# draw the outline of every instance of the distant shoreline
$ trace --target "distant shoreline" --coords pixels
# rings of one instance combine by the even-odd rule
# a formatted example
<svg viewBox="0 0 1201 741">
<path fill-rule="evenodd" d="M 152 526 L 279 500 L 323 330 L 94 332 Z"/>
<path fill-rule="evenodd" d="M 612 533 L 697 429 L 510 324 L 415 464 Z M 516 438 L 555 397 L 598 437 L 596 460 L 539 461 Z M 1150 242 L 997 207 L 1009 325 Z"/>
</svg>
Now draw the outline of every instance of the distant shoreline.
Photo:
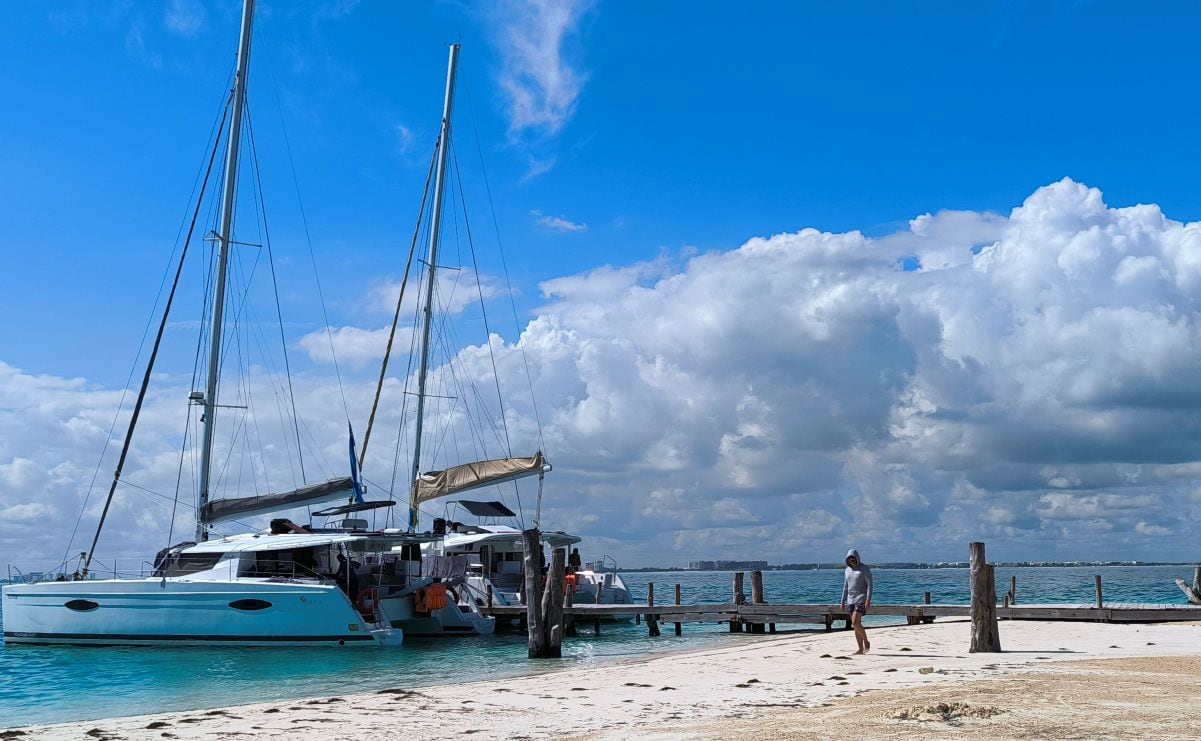
<svg viewBox="0 0 1201 741">
<path fill-rule="evenodd" d="M 1193 567 L 1195 562 L 1102 561 L 1049 562 L 993 562 L 997 568 L 1070 568 L 1093 567 L 1163 567 L 1170 566 Z M 921 570 L 944 569 L 963 569 L 969 567 L 969 562 L 923 563 L 891 562 L 868 564 L 874 569 Z M 694 569 L 679 567 L 634 567 L 617 569 L 622 573 L 686 572 L 693 573 L 732 573 L 736 571 L 750 569 Z M 800 564 L 768 565 L 763 571 L 800 571 L 834 569 L 844 569 L 844 563 L 811 563 Z"/>
</svg>

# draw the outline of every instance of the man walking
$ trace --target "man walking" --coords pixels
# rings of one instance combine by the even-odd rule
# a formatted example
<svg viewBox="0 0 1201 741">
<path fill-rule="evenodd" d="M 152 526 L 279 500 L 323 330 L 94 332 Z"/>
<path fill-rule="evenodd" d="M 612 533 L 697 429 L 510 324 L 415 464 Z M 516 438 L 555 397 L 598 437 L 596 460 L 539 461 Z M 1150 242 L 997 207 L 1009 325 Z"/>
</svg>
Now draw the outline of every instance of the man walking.
<svg viewBox="0 0 1201 741">
<path fill-rule="evenodd" d="M 841 605 L 842 609 L 849 610 L 851 621 L 858 647 L 856 654 L 866 654 L 870 649 L 870 643 L 862 624 L 862 617 L 871 606 L 872 594 L 872 577 L 870 569 L 862 563 L 858 551 L 851 548 L 845 557 L 844 584 Z"/>
</svg>

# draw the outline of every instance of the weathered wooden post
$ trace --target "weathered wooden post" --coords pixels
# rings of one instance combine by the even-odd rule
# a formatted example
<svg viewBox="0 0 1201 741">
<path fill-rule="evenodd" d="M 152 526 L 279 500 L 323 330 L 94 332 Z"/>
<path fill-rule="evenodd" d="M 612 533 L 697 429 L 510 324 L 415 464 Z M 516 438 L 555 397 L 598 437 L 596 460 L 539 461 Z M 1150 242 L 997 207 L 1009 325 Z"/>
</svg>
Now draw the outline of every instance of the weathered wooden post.
<svg viewBox="0 0 1201 741">
<path fill-rule="evenodd" d="M 1201 565 L 1195 566 L 1192 589 L 1193 588 L 1194 593 L 1201 593 Z"/>
<path fill-rule="evenodd" d="M 568 590 L 564 596 L 565 615 L 564 616 L 564 635 L 570 637 L 576 637 L 578 634 L 576 629 L 574 616 L 567 611 L 573 607 L 574 599 L 574 590 Z"/>
<path fill-rule="evenodd" d="M 552 553 L 551 565 L 542 600 L 542 606 L 546 636 L 546 658 L 561 658 L 561 646 L 563 634 L 563 602 L 565 590 L 565 574 L 566 548 L 555 548 Z"/>
<path fill-rule="evenodd" d="M 734 605 L 744 605 L 746 600 L 743 588 L 744 580 L 744 572 L 735 572 L 733 576 L 732 593 L 732 601 Z M 743 628 L 740 613 L 731 617 L 729 631 L 732 633 L 742 632 Z"/>
<path fill-rule="evenodd" d="M 1095 605 L 1097 609 L 1103 608 L 1103 603 L 1102 580 L 1101 575 L 1097 574 L 1095 577 Z"/>
<path fill-rule="evenodd" d="M 681 585 L 676 582 L 674 592 L 674 603 L 677 608 L 681 605 Z M 674 626 L 675 636 L 682 636 L 682 622 L 675 622 Z"/>
<path fill-rule="evenodd" d="M 547 657 L 546 634 L 543 611 L 541 607 L 540 591 L 541 565 L 541 543 L 540 532 L 536 528 L 522 531 L 524 554 L 524 576 L 523 591 L 525 604 L 528 641 L 528 658 L 543 658 Z"/>
<path fill-rule="evenodd" d="M 1009 602 L 1011 606 L 1016 604 L 1016 575 L 1010 577 L 1009 598 Z"/>
<path fill-rule="evenodd" d="M 654 606 L 654 586 L 653 582 L 648 582 L 647 605 L 648 611 L 647 615 L 648 635 L 654 637 L 659 636 L 660 632 L 657 619 L 651 610 Z"/>
<path fill-rule="evenodd" d="M 753 570 L 751 573 L 751 601 L 753 605 L 760 605 L 765 604 L 763 584 L 763 575 L 761 570 Z M 752 633 L 761 634 L 765 632 L 765 625 L 761 622 L 750 623 L 749 630 Z"/>
<path fill-rule="evenodd" d="M 981 542 L 971 542 L 970 547 L 971 607 L 971 635 L 970 652 L 1001 652 L 996 608 L 995 575 L 993 566 L 986 563 L 985 552 L 985 544 Z"/>
</svg>

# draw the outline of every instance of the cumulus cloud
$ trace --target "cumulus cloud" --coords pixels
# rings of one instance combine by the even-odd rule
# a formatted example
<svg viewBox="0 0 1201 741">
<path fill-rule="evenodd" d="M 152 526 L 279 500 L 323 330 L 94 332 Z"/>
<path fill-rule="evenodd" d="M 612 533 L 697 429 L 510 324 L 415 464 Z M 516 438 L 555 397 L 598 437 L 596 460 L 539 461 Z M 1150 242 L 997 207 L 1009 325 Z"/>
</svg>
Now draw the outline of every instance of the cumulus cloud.
<svg viewBox="0 0 1201 741">
<path fill-rule="evenodd" d="M 544 305 L 518 335 L 461 347 L 453 365 L 433 369 L 430 429 L 439 430 L 431 454 L 441 465 L 512 448 L 516 454 L 543 447 L 555 465 L 543 498 L 542 523 L 581 532 L 589 549 L 616 555 L 625 563 L 680 563 L 703 557 L 764 557 L 778 561 L 827 560 L 851 542 L 879 558 L 962 559 L 967 540 L 986 539 L 997 558 L 1168 558 L 1192 545 L 1186 524 L 1198 516 L 1201 469 L 1201 224 L 1172 221 L 1153 204 L 1111 208 L 1096 189 L 1068 180 L 1040 188 L 1009 214 L 942 212 L 918 216 L 903 230 L 878 238 L 807 230 L 753 239 L 733 249 L 627 266 L 609 266 L 543 283 Z M 0 517 L 0 548 L 17 548 L 16 519 L 42 515 L 31 503 L 75 512 L 119 391 L 89 388 L 84 381 L 27 375 L 0 365 L 0 510 L 15 508 L 8 524 Z M 316 421 L 305 435 L 334 463 L 344 456 L 344 416 L 328 378 L 302 378 L 299 405 Z M 152 402 L 142 456 L 165 481 L 179 430 L 160 424 L 169 395 Z M 407 397 L 402 376 L 386 387 L 388 443 L 374 443 L 367 475 L 386 478 Z M 345 327 L 337 340 L 376 359 L 384 346 L 379 330 Z M 346 387 L 353 418 L 360 419 L 370 404 L 369 382 Z M 536 416 L 525 377 L 528 369 L 539 408 Z M 504 398 L 494 397 L 493 361 Z"/>
<path fill-rule="evenodd" d="M 508 101 L 510 135 L 514 137 L 530 130 L 546 135 L 555 135 L 571 117 L 587 75 L 569 60 L 572 55 L 565 47 L 578 27 L 581 18 L 592 5 L 591 0 L 508 0 L 494 8 L 496 42 L 502 59 L 499 84 Z"/>
</svg>

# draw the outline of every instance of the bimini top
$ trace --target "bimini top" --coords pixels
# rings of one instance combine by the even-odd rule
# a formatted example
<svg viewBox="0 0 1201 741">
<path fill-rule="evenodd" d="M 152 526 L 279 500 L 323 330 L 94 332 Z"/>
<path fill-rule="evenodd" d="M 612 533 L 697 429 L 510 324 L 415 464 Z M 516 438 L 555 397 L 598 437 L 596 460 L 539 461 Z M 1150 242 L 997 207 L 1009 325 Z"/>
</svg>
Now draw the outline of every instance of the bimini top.
<svg viewBox="0 0 1201 741">
<path fill-rule="evenodd" d="M 497 501 L 487 502 L 461 500 L 456 503 L 464 507 L 469 513 L 478 517 L 514 517 L 517 515 L 501 502 Z"/>
<path fill-rule="evenodd" d="M 507 458 L 473 462 L 438 471 L 427 472 L 420 475 L 412 486 L 410 506 L 414 507 L 426 501 L 490 485 L 502 483 L 548 472 L 551 468 L 539 450 L 534 456 L 523 458 Z"/>
</svg>

